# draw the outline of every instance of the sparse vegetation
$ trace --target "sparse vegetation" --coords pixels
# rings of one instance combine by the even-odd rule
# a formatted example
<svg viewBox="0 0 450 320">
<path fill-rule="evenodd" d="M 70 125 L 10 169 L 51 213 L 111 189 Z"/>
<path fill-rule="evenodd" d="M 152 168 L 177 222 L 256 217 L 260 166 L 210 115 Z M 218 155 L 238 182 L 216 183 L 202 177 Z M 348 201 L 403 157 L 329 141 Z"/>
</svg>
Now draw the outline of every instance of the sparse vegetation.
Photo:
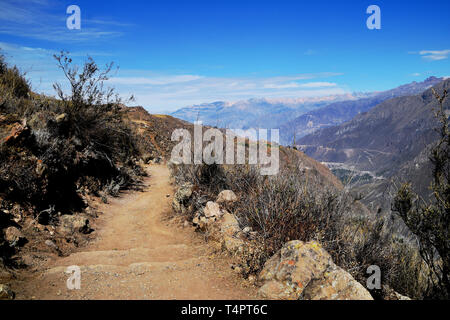
<svg viewBox="0 0 450 320">
<path fill-rule="evenodd" d="M 55 57 L 56 61 L 69 82 L 69 93 L 65 94 L 60 84 L 54 84 L 59 99 L 37 94 L 31 91 L 30 85 L 23 74 L 15 67 L 8 66 L 3 56 L 0 57 L 0 230 L 9 225 L 13 217 L 8 214 L 13 205 L 18 204 L 41 224 L 57 224 L 59 214 L 73 214 L 87 207 L 83 197 L 88 194 L 100 196 L 117 195 L 120 189 L 137 186 L 144 172 L 136 163 L 136 158 L 139 154 L 134 134 L 128 122 L 122 101 L 113 90 L 103 88 L 113 65 L 109 65 L 102 71 L 90 57 L 81 70 L 75 66 L 67 54 L 63 52 Z M 6 256 L 6 248 L 0 255 Z"/>
<path fill-rule="evenodd" d="M 367 267 L 374 264 L 381 268 L 384 283 L 401 293 L 416 298 L 420 297 L 423 286 L 418 275 L 421 269 L 420 261 L 412 250 L 398 239 L 394 239 L 386 232 L 383 221 L 371 217 L 360 203 L 356 201 L 347 193 L 330 186 L 325 187 L 298 164 L 284 167 L 278 175 L 269 177 L 261 176 L 255 166 L 184 165 L 174 166 L 173 174 L 178 183 L 189 182 L 194 184 L 194 195 L 191 205 L 190 219 L 208 200 L 214 200 L 220 190 L 229 189 L 238 193 L 239 201 L 233 205 L 232 211 L 238 218 L 242 227 L 250 227 L 259 233 L 257 242 L 263 244 L 263 251 L 254 259 L 251 271 L 256 273 L 261 270 L 266 260 L 290 240 L 300 240 L 305 241 L 318 240 L 331 255 L 336 263 L 351 273 L 356 279 L 365 284 Z M 382 293 L 372 292 L 377 297 Z"/>
<path fill-rule="evenodd" d="M 433 88 L 433 93 L 439 103 L 439 107 L 435 113 L 440 123 L 438 130 L 440 139 L 430 153 L 430 160 L 433 166 L 433 180 L 430 187 L 435 198 L 431 201 L 425 201 L 413 192 L 410 184 L 406 183 L 399 190 L 393 202 L 393 211 L 397 212 L 411 231 L 416 235 L 419 243 L 420 255 L 428 267 L 428 285 L 426 294 L 428 298 L 450 299 L 450 240 L 449 236 L 450 226 L 450 134 L 448 118 L 444 108 L 444 102 L 448 94 L 445 89 L 441 96 Z"/>
</svg>

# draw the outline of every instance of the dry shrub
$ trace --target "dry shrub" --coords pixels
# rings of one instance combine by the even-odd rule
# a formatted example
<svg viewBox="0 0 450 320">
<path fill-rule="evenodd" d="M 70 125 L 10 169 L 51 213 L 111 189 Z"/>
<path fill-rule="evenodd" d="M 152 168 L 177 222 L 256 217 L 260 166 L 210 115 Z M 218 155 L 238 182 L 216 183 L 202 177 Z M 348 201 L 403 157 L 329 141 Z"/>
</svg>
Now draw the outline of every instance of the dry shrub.
<svg viewBox="0 0 450 320">
<path fill-rule="evenodd" d="M 139 177 L 145 173 L 135 162 L 138 152 L 135 143 L 135 138 L 125 116 L 125 108 L 113 90 L 104 88 L 103 83 L 107 78 L 111 67 L 101 70 L 90 57 L 82 69 L 72 65 L 72 62 L 65 52 L 55 58 L 69 82 L 71 90 L 69 94 L 65 94 L 59 85 L 55 85 L 60 100 L 31 92 L 27 81 L 16 67 L 9 67 L 0 54 L 0 132 L 2 140 L 10 133 L 12 127 L 18 123 L 24 124 L 25 130 L 21 136 L 10 143 L 0 143 L 0 187 L 7 199 L 21 203 L 28 202 L 41 211 L 55 205 L 55 211 L 81 210 L 84 205 L 80 197 L 81 193 L 106 194 L 117 195 L 121 189 L 139 186 Z"/>
<path fill-rule="evenodd" d="M 191 182 L 199 192 L 194 192 L 194 197 L 191 201 L 197 204 L 194 210 L 209 200 L 214 200 L 220 190 L 229 189 L 238 194 L 239 201 L 229 208 L 237 217 L 242 227 L 248 226 L 259 233 L 257 241 L 263 249 L 244 253 L 243 258 L 248 268 L 245 273 L 258 273 L 266 261 L 289 240 L 320 241 L 333 258 L 334 262 L 347 270 L 365 286 L 367 266 L 378 265 L 382 271 L 383 282 L 401 293 L 416 298 L 422 298 L 423 283 L 420 275 L 423 266 L 414 249 L 409 245 L 393 238 L 385 226 L 385 222 L 373 216 L 346 191 L 340 191 L 333 187 L 326 187 L 311 174 L 302 169 L 300 165 L 283 167 L 277 176 L 261 176 L 257 166 L 243 165 L 230 166 L 224 165 L 203 165 L 182 165 L 172 166 L 172 173 L 177 183 Z"/>
</svg>

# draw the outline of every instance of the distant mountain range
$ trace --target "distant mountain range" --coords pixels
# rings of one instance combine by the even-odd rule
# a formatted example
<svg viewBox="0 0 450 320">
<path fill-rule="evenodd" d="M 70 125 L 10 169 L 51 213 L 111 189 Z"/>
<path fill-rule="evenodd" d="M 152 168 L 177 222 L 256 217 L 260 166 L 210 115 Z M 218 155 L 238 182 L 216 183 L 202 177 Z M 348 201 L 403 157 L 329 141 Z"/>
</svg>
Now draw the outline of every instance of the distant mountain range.
<svg viewBox="0 0 450 320">
<path fill-rule="evenodd" d="M 327 105 L 334 102 L 356 100 L 365 94 L 344 94 L 342 95 L 334 95 L 322 97 L 301 98 L 291 99 L 265 99 L 267 98 L 245 100 L 231 103 L 222 101 L 190 106 L 183 108 L 171 113 L 172 116 L 186 121 L 193 122 L 199 119 L 205 125 L 235 129 L 262 128 L 278 128 L 288 119 L 292 119 L 304 113 Z"/>
<path fill-rule="evenodd" d="M 326 162 L 333 172 L 342 178 L 355 173 L 368 172 L 371 177 L 365 176 L 359 184 L 359 190 L 365 191 L 366 201 L 389 204 L 385 201 L 375 201 L 384 196 L 386 200 L 393 184 L 407 181 L 411 181 L 416 190 L 426 198 L 431 175 L 431 168 L 428 159 L 429 150 L 438 137 L 435 128 L 439 126 L 433 111 L 438 106 L 430 88 L 421 94 L 394 98 L 384 101 L 367 112 L 359 114 L 351 120 L 340 125 L 326 128 L 317 131 L 298 140 L 298 147 L 308 155 L 319 161 Z M 442 93 L 444 89 L 450 90 L 450 78 L 434 86 L 435 90 Z M 450 110 L 450 99 L 445 102 L 445 109 Z"/>
<path fill-rule="evenodd" d="M 281 126 L 280 130 L 281 144 L 292 144 L 294 139 L 294 132 L 297 139 L 323 128 L 338 125 L 350 120 L 358 114 L 365 112 L 384 101 L 397 97 L 419 94 L 429 88 L 441 82 L 443 78 L 430 77 L 422 82 L 414 82 L 389 90 L 381 92 L 374 92 L 366 97 L 354 100 L 334 102 L 322 108 L 305 113 L 292 120 L 287 122 Z"/>
<path fill-rule="evenodd" d="M 442 81 L 442 78 L 431 77 L 422 82 L 413 82 L 384 92 L 357 93 L 319 97 L 272 99 L 266 98 L 245 100 L 236 102 L 229 102 L 221 101 L 190 106 L 182 108 L 169 115 L 192 123 L 198 119 L 205 125 L 223 128 L 239 129 L 260 128 L 265 128 L 269 129 L 276 128 L 280 129 L 280 142 L 285 145 L 292 144 L 295 135 L 297 139 L 320 129 L 340 124 L 351 119 L 359 113 L 364 113 L 383 101 L 396 97 L 418 94 Z"/>
</svg>

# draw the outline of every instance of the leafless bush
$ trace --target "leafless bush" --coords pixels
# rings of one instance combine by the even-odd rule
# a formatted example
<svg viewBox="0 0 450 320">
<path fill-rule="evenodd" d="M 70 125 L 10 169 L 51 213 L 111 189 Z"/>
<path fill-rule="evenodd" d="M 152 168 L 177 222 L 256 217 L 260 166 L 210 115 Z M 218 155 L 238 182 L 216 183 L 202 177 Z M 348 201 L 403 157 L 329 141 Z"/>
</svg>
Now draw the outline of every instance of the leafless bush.
<svg viewBox="0 0 450 320">
<path fill-rule="evenodd" d="M 191 200 L 200 204 L 209 199 L 213 200 L 219 191 L 229 188 L 238 194 L 239 201 L 230 208 L 238 218 L 242 227 L 248 226 L 259 233 L 258 243 L 262 244 L 263 250 L 258 255 L 250 254 L 246 255 L 251 260 L 251 272 L 258 272 L 263 266 L 266 260 L 290 240 L 317 240 L 321 242 L 337 264 L 347 270 L 358 280 L 365 284 L 367 267 L 374 264 L 381 268 L 384 282 L 398 291 L 416 298 L 420 298 L 422 287 L 418 280 L 421 268 L 420 262 L 406 244 L 394 239 L 386 232 L 383 221 L 373 218 L 346 190 L 340 191 L 332 187 L 327 188 L 312 175 L 296 166 L 283 167 L 277 176 L 261 176 L 257 167 L 246 165 L 228 166 L 224 165 L 206 169 L 207 165 L 179 165 L 172 168 L 173 175 L 178 183 L 190 182 L 194 184 L 199 191 L 194 193 L 194 197 L 204 197 L 201 201 L 197 199 Z"/>
</svg>

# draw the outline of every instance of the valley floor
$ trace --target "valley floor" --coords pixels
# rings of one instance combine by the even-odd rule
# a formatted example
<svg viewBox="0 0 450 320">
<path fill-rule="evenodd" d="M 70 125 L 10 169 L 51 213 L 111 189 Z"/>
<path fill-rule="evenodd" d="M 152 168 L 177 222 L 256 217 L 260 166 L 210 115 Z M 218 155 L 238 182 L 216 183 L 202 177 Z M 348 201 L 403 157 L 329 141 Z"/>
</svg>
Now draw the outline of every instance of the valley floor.
<svg viewBox="0 0 450 320">
<path fill-rule="evenodd" d="M 198 235 L 189 228 L 184 228 L 168 218 L 173 194 L 168 167 L 164 165 L 148 166 L 150 177 L 145 179 L 146 189 L 142 192 L 128 192 L 117 198 L 111 199 L 109 204 L 102 204 L 98 210 L 104 213 L 95 221 L 96 237 L 90 244 L 69 256 L 51 259 L 35 271 L 19 274 L 19 279 L 10 284 L 16 293 L 16 299 L 244 299 L 256 299 L 256 288 L 246 282 L 231 270 L 230 265 L 231 261 L 226 257 L 214 253 L 213 249 Z M 81 290 L 68 290 L 66 284 L 69 275 L 65 273 L 66 267 L 76 265 L 81 268 Z"/>
</svg>

